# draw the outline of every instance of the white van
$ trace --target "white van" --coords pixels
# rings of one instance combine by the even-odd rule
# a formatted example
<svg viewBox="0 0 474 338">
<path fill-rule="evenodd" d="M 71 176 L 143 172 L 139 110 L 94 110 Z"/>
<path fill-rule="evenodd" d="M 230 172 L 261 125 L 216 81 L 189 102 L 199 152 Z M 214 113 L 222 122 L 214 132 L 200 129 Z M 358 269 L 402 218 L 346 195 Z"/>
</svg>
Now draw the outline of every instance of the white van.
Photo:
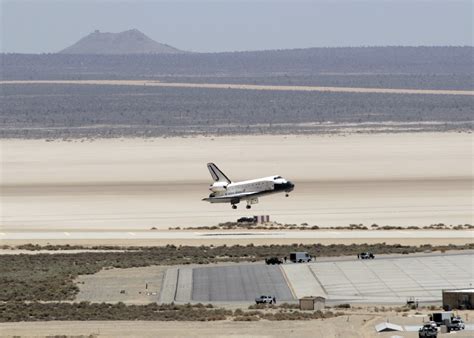
<svg viewBox="0 0 474 338">
<path fill-rule="evenodd" d="M 312 259 L 312 257 L 306 252 L 291 252 L 290 255 L 290 261 L 294 263 L 310 262 Z"/>
</svg>

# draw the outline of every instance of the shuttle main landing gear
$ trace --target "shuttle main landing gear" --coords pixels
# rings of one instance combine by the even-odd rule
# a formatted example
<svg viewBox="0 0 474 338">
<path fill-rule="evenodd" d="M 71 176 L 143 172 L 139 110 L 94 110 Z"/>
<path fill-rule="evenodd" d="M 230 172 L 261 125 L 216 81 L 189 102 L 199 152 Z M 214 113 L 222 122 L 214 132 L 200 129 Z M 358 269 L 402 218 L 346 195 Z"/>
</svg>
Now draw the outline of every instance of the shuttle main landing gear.
<svg viewBox="0 0 474 338">
<path fill-rule="evenodd" d="M 247 209 L 251 209 L 251 205 L 253 204 L 257 204 L 258 202 L 258 198 L 252 198 L 254 199 L 247 200 L 246 210 Z"/>
<path fill-rule="evenodd" d="M 287 193 L 286 192 L 285 197 L 289 197 L 289 194 Z"/>
<path fill-rule="evenodd" d="M 232 209 L 237 209 L 237 206 L 234 204 L 232 204 Z"/>
</svg>

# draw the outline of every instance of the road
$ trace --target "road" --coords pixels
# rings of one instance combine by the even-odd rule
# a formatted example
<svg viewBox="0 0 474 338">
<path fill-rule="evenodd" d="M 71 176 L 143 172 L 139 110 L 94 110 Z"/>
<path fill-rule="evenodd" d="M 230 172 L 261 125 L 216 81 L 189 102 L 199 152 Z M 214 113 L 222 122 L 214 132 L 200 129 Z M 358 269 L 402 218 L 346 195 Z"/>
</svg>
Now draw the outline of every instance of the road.
<svg viewBox="0 0 474 338">
<path fill-rule="evenodd" d="M 112 85 L 141 86 L 163 87 L 186 88 L 226 89 L 249 90 L 282 91 L 331 92 L 356 93 L 396 94 L 413 94 L 436 95 L 461 95 L 474 96 L 474 91 L 466 90 L 445 90 L 390 88 L 374 88 L 352 87 L 305 86 L 287 85 L 262 85 L 240 84 L 199 83 L 177 83 L 154 81 L 128 80 L 34 80 L 16 81 L 0 81 L 0 85 L 17 84 L 54 84 L 65 85 L 69 84 L 82 85 Z"/>
</svg>

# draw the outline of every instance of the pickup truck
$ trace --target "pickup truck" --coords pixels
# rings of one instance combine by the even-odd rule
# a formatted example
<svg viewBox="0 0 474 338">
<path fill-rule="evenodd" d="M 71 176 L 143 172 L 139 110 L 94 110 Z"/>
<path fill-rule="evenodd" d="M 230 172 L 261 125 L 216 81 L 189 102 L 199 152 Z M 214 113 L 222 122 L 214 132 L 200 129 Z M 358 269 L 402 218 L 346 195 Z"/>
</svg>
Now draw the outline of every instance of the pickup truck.
<svg viewBox="0 0 474 338">
<path fill-rule="evenodd" d="M 364 253 L 360 253 L 359 256 L 360 259 L 373 259 L 376 257 L 372 254 L 374 253 L 368 252 L 362 252 Z"/>
<path fill-rule="evenodd" d="M 461 330 L 465 329 L 465 325 L 463 321 L 460 317 L 453 317 L 448 325 L 448 327 L 449 331 L 454 330 Z"/>
<path fill-rule="evenodd" d="M 255 299 L 256 304 L 273 304 L 273 297 L 271 296 L 265 296 L 263 295 L 256 298 Z"/>
<path fill-rule="evenodd" d="M 433 322 L 425 324 L 423 327 L 421 327 L 418 332 L 418 337 L 420 338 L 431 337 L 435 338 L 438 334 L 438 330 L 435 323 Z"/>
<path fill-rule="evenodd" d="M 284 262 L 277 257 L 271 257 L 266 259 L 265 258 L 265 263 L 268 265 L 281 264 Z"/>
</svg>

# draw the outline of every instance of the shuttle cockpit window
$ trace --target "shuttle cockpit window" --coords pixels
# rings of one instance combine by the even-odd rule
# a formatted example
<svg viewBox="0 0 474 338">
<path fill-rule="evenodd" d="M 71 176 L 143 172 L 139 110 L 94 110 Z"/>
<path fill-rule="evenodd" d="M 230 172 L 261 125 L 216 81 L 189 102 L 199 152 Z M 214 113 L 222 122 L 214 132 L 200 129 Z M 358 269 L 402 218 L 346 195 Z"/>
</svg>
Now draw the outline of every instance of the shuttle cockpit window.
<svg viewBox="0 0 474 338">
<path fill-rule="evenodd" d="M 276 176 L 274 177 L 275 181 L 277 179 L 282 179 L 282 177 L 280 176 Z"/>
</svg>

